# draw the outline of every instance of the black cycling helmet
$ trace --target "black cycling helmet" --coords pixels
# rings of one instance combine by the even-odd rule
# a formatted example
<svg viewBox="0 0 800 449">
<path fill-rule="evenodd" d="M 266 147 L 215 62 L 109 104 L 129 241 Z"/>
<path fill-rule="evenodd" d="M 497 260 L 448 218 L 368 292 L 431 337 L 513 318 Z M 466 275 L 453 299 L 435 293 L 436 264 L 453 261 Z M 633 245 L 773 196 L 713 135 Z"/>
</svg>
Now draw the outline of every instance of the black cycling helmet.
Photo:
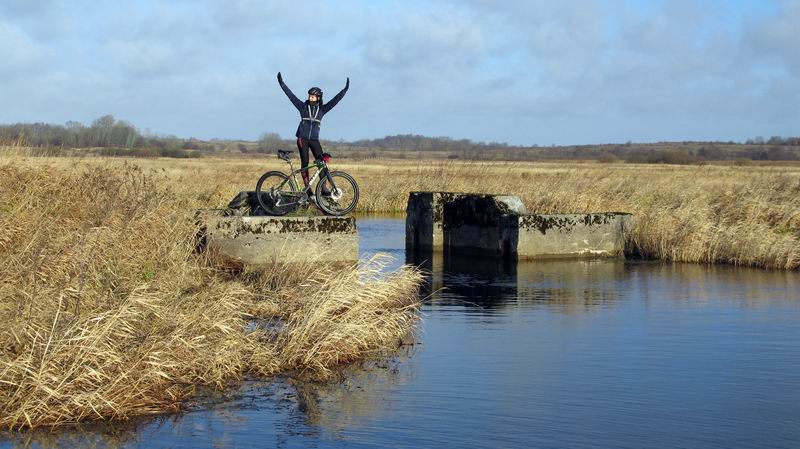
<svg viewBox="0 0 800 449">
<path fill-rule="evenodd" d="M 308 94 L 311 95 L 315 95 L 321 98 L 323 95 L 323 91 L 318 87 L 312 87 L 312 88 L 308 90 Z"/>
</svg>

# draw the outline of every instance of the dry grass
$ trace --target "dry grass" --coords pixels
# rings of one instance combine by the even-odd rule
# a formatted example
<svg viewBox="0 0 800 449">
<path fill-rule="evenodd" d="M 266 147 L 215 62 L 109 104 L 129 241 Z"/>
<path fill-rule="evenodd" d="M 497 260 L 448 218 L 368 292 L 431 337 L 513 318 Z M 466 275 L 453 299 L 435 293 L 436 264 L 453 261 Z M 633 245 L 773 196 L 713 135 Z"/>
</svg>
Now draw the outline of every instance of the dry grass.
<svg viewBox="0 0 800 449">
<path fill-rule="evenodd" d="M 345 270 L 341 276 L 313 277 L 300 286 L 309 297 L 301 307 L 290 311 L 286 318 L 287 331 L 279 335 L 278 345 L 281 349 L 280 364 L 287 368 L 326 374 L 329 367 L 353 362 L 383 348 L 397 346 L 399 330 L 413 329 L 418 303 L 417 292 L 407 288 L 408 272 L 402 271 L 379 277 L 384 266 L 378 259 L 365 270 Z"/>
<path fill-rule="evenodd" d="M 643 257 L 679 262 L 714 263 L 793 270 L 800 268 L 800 166 L 761 167 L 636 165 L 632 164 L 459 162 L 435 161 L 415 162 L 389 161 L 380 165 L 342 164 L 343 169 L 351 172 L 359 182 L 363 193 L 358 209 L 363 212 L 401 211 L 405 209 L 409 191 L 420 190 L 516 194 L 521 197 L 531 212 L 552 213 L 618 211 L 632 213 L 637 217 L 628 242 L 628 251 Z"/>
<path fill-rule="evenodd" d="M 333 365 L 359 359 L 397 346 L 416 320 L 418 273 L 410 269 L 401 270 L 388 280 L 370 278 L 375 262 L 363 271 L 354 266 L 342 271 L 303 265 L 291 269 L 232 275 L 217 268 L 213 258 L 194 254 L 195 225 L 189 206 L 201 202 L 191 194 L 175 190 L 169 178 L 127 164 L 80 164 L 70 167 L 37 158 L 37 163 L 0 164 L 0 427 L 10 428 L 63 425 L 88 420 L 120 419 L 177 409 L 200 386 L 223 388 L 240 380 L 247 372 L 268 375 L 296 368 L 324 376 Z M 249 320 L 284 318 L 284 326 L 248 328 Z"/>
<path fill-rule="evenodd" d="M 289 369 L 325 376 L 331 366 L 365 357 L 397 344 L 415 319 L 417 272 L 405 270 L 388 280 L 355 269 L 335 270 L 297 264 L 293 269 L 231 275 L 218 269 L 213 258 L 194 256 L 192 207 L 223 207 L 239 190 L 250 190 L 263 170 L 284 167 L 277 159 L 136 160 L 137 166 L 125 165 L 123 160 L 99 158 L 82 159 L 37 157 L 18 151 L 0 162 L 0 427 L 68 424 L 79 420 L 118 419 L 175 408 L 200 385 L 227 386 L 248 373 L 267 375 Z M 569 163 L 480 163 L 440 161 L 386 161 L 376 165 L 335 161 L 335 167 L 354 174 L 362 189 L 361 212 L 403 211 L 409 190 L 475 191 L 518 194 L 533 212 L 627 211 L 637 216 L 628 249 L 661 260 L 745 265 L 794 270 L 800 268 L 800 167 L 672 166 Z M 282 318 L 281 326 L 261 326 L 249 332 L 246 324 L 253 318 L 269 319 Z"/>
<path fill-rule="evenodd" d="M 377 182 L 369 174 L 358 177 L 364 184 L 364 210 L 390 210 L 404 208 L 405 192 L 412 190 L 476 191 L 518 194 L 531 211 L 540 213 L 616 211 L 632 212 L 637 218 L 628 242 L 628 250 L 644 257 L 673 261 L 703 263 L 719 263 L 794 270 L 800 268 L 800 167 L 756 168 L 708 166 L 699 167 L 575 164 L 432 164 L 414 169 L 392 168 L 390 177 Z"/>
<path fill-rule="evenodd" d="M 628 242 L 629 251 L 647 258 L 696 263 L 723 263 L 747 266 L 794 270 L 800 268 L 800 166 L 684 166 L 582 163 L 532 163 L 425 161 L 394 160 L 372 163 L 334 160 L 334 168 L 352 173 L 361 187 L 360 212 L 388 212 L 405 210 L 408 192 L 418 190 L 519 194 L 531 212 L 548 213 L 619 211 L 634 213 L 637 219 Z M 202 207 L 223 205 L 240 190 L 252 190 L 259 175 L 268 169 L 283 169 L 286 165 L 273 157 L 248 159 L 142 160 L 144 166 L 158 169 L 185 196 L 187 205 Z"/>
<path fill-rule="evenodd" d="M 622 211 L 636 214 L 637 220 L 628 241 L 629 251 L 647 258 L 694 263 L 723 263 L 747 266 L 794 270 L 800 268 L 800 165 L 762 166 L 685 166 L 587 163 L 583 162 L 551 163 L 530 163 L 389 160 L 378 163 L 334 160 L 334 167 L 353 174 L 362 189 L 358 212 L 381 212 L 404 211 L 409 191 L 427 190 L 506 193 L 519 195 L 531 211 L 540 213 Z M 137 160 L 137 164 L 159 171 L 181 196 L 181 204 L 187 207 L 219 207 L 225 204 L 240 190 L 253 190 L 255 181 L 265 170 L 284 169 L 287 165 L 272 156 L 250 158 L 185 160 L 163 159 Z M 25 164 L 72 164 L 70 158 L 25 158 Z M 110 159 L 84 159 L 87 163 L 106 164 Z"/>
</svg>

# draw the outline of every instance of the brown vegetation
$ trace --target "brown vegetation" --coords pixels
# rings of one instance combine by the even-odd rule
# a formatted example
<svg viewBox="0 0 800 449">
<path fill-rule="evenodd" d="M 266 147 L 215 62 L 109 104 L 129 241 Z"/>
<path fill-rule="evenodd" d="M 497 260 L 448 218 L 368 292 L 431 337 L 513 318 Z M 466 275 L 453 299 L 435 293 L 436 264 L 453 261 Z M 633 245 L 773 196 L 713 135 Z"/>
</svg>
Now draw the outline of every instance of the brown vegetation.
<svg viewBox="0 0 800 449">
<path fill-rule="evenodd" d="M 631 212 L 636 219 L 628 243 L 628 251 L 644 257 L 678 262 L 719 263 L 794 270 L 800 268 L 800 167 L 766 168 L 738 166 L 662 166 L 619 164 L 537 164 L 428 162 L 424 165 L 407 166 L 397 163 L 376 167 L 353 166 L 352 170 L 362 187 L 361 211 L 403 210 L 410 190 L 427 190 L 506 193 L 519 195 L 532 213 L 556 213 L 612 211 Z"/>
<path fill-rule="evenodd" d="M 302 370 L 324 376 L 332 366 L 362 358 L 396 344 L 415 319 L 417 273 L 406 269 L 389 279 L 375 279 L 374 272 L 326 269 L 297 263 L 294 269 L 232 274 L 222 270 L 213 257 L 193 254 L 194 224 L 189 211 L 197 207 L 221 207 L 238 191 L 251 189 L 260 172 L 285 166 L 275 158 L 176 160 L 172 159 L 139 159 L 134 167 L 119 159 L 30 157 L 18 150 L 15 156 L 0 159 L 0 409 L 0 426 L 58 425 L 82 420 L 123 418 L 175 408 L 200 385 L 223 387 L 250 373 L 268 375 L 285 370 Z M 627 211 L 637 216 L 627 249 L 642 256 L 671 261 L 732 264 L 794 270 L 800 267 L 800 168 L 791 166 L 683 166 L 606 163 L 521 163 L 389 160 L 374 164 L 334 160 L 334 167 L 353 173 L 362 188 L 361 212 L 403 211 L 410 190 L 475 191 L 518 194 L 532 212 Z M 279 316 L 282 326 L 268 324 Z M 246 326 L 259 318 L 260 326 Z"/>
<path fill-rule="evenodd" d="M 49 159 L 37 159 L 35 163 L 0 163 L 0 427 L 12 428 L 70 424 L 78 421 L 115 419 L 174 410 L 200 386 L 223 388 L 240 380 L 246 373 L 269 375 L 288 370 L 304 371 L 316 376 L 325 376 L 333 366 L 361 359 L 397 346 L 416 320 L 418 273 L 408 267 L 383 280 L 375 277 L 379 262 L 337 270 L 306 264 L 251 273 L 229 273 L 210 255 L 194 254 L 195 225 L 190 208 L 212 200 L 189 188 L 179 191 L 168 177 L 122 163 L 51 165 Z"/>
<path fill-rule="evenodd" d="M 800 166 L 686 166 L 602 163 L 532 163 L 386 160 L 372 163 L 333 160 L 334 167 L 352 173 L 361 187 L 360 212 L 399 212 L 405 209 L 409 191 L 418 190 L 507 193 L 519 195 L 531 212 L 546 213 L 620 211 L 634 213 L 637 219 L 628 243 L 629 251 L 643 257 L 679 262 L 712 263 L 795 270 L 800 268 Z M 259 158 L 174 161 L 165 159 L 141 161 L 146 167 L 160 167 L 164 175 L 195 204 L 218 206 L 227 203 L 239 190 L 252 190 L 254 181 L 267 169 L 284 169 L 286 165 L 272 156 Z"/>
<path fill-rule="evenodd" d="M 506 193 L 520 195 L 531 212 L 545 213 L 607 211 L 622 211 L 636 214 L 637 221 L 628 243 L 629 251 L 643 257 L 679 262 L 712 263 L 795 270 L 800 268 L 800 166 L 711 165 L 697 166 L 577 162 L 480 162 L 437 160 L 402 160 L 354 161 L 334 157 L 333 167 L 352 173 L 362 189 L 358 212 L 400 212 L 405 209 L 408 193 L 415 190 Z M 272 155 L 242 159 L 175 160 L 171 159 L 137 160 L 137 164 L 159 170 L 163 177 L 181 197 L 183 207 L 218 207 L 227 203 L 238 191 L 254 189 L 254 182 L 264 171 L 287 168 L 285 164 Z M 26 164 L 72 164 L 71 160 L 62 158 L 25 158 Z M 111 159 L 83 159 L 89 163 L 106 164 Z"/>
</svg>

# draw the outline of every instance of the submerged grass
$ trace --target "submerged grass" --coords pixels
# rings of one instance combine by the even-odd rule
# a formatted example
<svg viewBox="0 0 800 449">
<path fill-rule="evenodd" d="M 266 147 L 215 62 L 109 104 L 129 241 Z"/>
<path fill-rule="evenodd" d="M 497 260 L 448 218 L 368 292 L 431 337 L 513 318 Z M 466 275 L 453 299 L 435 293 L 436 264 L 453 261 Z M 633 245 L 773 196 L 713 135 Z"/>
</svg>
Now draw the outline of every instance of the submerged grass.
<svg viewBox="0 0 800 449">
<path fill-rule="evenodd" d="M 221 389 L 235 383 L 248 373 L 267 375 L 297 369 L 323 378 L 333 366 L 359 359 L 396 347 L 412 328 L 416 319 L 418 272 L 406 267 L 385 280 L 372 276 L 381 261 L 336 270 L 311 264 L 294 264 L 290 270 L 276 266 L 257 273 L 230 273 L 211 256 L 194 254 L 195 222 L 187 207 L 196 202 L 162 175 L 154 175 L 132 165 L 100 164 L 55 167 L 48 165 L 25 166 L 6 163 L 0 166 L 0 427 L 9 428 L 64 425 L 90 420 L 111 420 L 175 410 L 202 385 Z M 247 326 L 255 319 L 280 321 L 280 326 Z"/>
</svg>

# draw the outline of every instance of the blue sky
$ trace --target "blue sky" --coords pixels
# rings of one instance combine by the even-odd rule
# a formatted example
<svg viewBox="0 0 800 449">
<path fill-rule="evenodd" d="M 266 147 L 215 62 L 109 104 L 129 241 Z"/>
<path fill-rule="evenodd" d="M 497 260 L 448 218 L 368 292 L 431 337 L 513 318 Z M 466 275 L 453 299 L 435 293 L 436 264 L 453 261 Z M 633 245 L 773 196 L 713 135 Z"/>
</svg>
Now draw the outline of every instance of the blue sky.
<svg viewBox="0 0 800 449">
<path fill-rule="evenodd" d="M 0 122 L 38 121 L 61 123 L 74 119 L 86 123 L 107 113 L 153 132 L 187 137 L 256 139 L 263 131 L 293 136 L 298 116 L 277 86 L 275 75 L 280 69 L 289 85 L 300 95 L 313 85 L 321 85 L 329 99 L 351 78 L 350 93 L 324 121 L 323 139 L 355 139 L 409 133 L 531 145 L 677 140 L 742 140 L 750 137 L 800 134 L 800 0 L 613 0 L 496 2 L 487 0 L 272 2 L 252 0 L 114 1 L 3 0 L 0 4 Z"/>
</svg>

